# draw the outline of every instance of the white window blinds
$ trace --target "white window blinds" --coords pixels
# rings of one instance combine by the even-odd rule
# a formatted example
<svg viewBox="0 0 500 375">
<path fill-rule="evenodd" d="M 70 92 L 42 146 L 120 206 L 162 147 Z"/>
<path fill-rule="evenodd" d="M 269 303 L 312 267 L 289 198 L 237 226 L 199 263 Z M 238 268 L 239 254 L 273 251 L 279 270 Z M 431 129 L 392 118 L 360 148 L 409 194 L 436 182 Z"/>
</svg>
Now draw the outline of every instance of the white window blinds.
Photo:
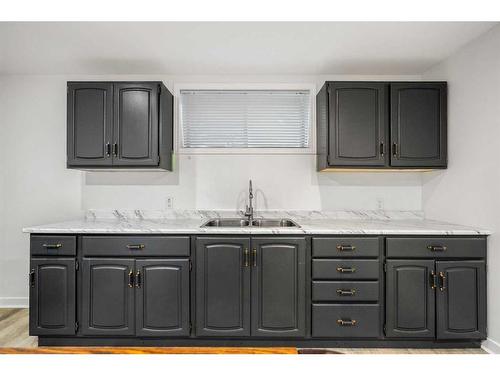
<svg viewBox="0 0 500 375">
<path fill-rule="evenodd" d="M 182 146 L 186 148 L 308 148 L 310 139 L 310 96 L 309 91 L 285 90 L 181 90 L 181 102 L 180 121 L 182 133 Z"/>
</svg>

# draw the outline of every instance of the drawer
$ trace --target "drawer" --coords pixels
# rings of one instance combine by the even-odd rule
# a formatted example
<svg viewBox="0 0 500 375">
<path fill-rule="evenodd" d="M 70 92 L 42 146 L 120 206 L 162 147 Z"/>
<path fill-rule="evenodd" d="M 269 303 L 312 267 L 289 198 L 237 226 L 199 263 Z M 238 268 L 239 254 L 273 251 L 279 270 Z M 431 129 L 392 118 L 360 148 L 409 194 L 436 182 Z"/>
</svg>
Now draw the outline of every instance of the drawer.
<svg viewBox="0 0 500 375">
<path fill-rule="evenodd" d="M 417 238 L 387 238 L 387 257 L 398 258 L 482 258 L 486 257 L 486 238 L 475 237 L 469 238 L 437 237 L 421 237 Z"/>
<path fill-rule="evenodd" d="M 312 311 L 312 337 L 360 337 L 367 338 L 380 336 L 380 306 L 377 304 L 313 304 Z"/>
<path fill-rule="evenodd" d="M 344 302 L 356 301 L 377 302 L 379 298 L 379 281 L 313 281 L 312 296 L 313 301 Z"/>
<path fill-rule="evenodd" d="M 326 238 L 312 238 L 312 251 L 313 257 L 319 258 L 332 257 L 330 258 L 347 257 L 378 257 L 379 253 L 380 243 L 378 238 L 362 237 L 330 237 Z"/>
<path fill-rule="evenodd" d="M 31 255 L 39 256 L 47 256 L 51 255 L 58 256 L 76 256 L 76 236 L 65 236 L 43 235 L 31 235 L 30 242 L 30 251 Z"/>
<path fill-rule="evenodd" d="M 82 251 L 84 256 L 175 256 L 182 257 L 190 255 L 190 242 L 189 237 L 185 236 L 97 236 L 84 236 L 82 239 Z"/>
<path fill-rule="evenodd" d="M 379 260 L 373 259 L 374 260 L 344 259 L 313 259 L 312 266 L 312 277 L 315 279 L 343 280 L 378 279 L 380 268 Z"/>
</svg>

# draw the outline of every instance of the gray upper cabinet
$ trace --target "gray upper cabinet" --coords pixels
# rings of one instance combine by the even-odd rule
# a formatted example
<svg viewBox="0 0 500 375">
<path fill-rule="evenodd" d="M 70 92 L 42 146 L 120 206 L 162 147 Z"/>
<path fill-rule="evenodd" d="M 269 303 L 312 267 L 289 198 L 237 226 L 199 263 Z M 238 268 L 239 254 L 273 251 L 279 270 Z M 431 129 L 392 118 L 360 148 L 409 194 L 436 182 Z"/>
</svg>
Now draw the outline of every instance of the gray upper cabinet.
<svg viewBox="0 0 500 375">
<path fill-rule="evenodd" d="M 485 261 L 466 261 L 436 261 L 436 272 L 439 279 L 437 294 L 437 339 L 486 339 L 486 284 Z"/>
<path fill-rule="evenodd" d="M 68 83 L 67 94 L 67 163 L 68 167 L 98 166 L 105 167 L 110 167 L 112 163 L 111 153 L 112 139 L 113 104 L 113 84 L 104 82 L 102 83 L 85 83 Z"/>
<path fill-rule="evenodd" d="M 173 97 L 162 82 L 68 82 L 67 96 L 68 136 L 67 153 L 67 164 L 69 168 L 157 168 L 172 170 L 173 131 Z"/>
<path fill-rule="evenodd" d="M 136 336 L 189 336 L 189 259 L 136 259 L 136 265 L 135 283 L 136 289 Z"/>
<path fill-rule="evenodd" d="M 316 96 L 317 120 L 317 169 L 344 168 L 447 168 L 447 116 L 446 112 L 447 100 L 447 84 L 442 82 L 327 82 Z"/>
<path fill-rule="evenodd" d="M 386 285 L 386 337 L 434 338 L 435 334 L 435 301 L 433 285 L 434 265 L 434 260 L 387 260 Z"/>
<path fill-rule="evenodd" d="M 447 83 L 392 83 L 391 88 L 391 165 L 398 167 L 427 167 L 442 168 L 447 166 L 447 113 L 446 109 L 447 93 Z"/>
<path fill-rule="evenodd" d="M 329 100 L 329 156 L 328 161 L 330 165 L 343 166 L 384 166 L 386 162 L 385 149 L 386 145 L 387 117 L 386 96 L 387 98 L 388 85 L 381 83 L 371 83 L 335 82 L 328 86 Z"/>
<path fill-rule="evenodd" d="M 105 335 L 112 336 L 135 335 L 134 294 L 134 258 L 83 258 L 82 292 L 82 319 L 81 330 L 84 335 L 93 336 L 100 336 Z"/>
<path fill-rule="evenodd" d="M 304 337 L 305 333 L 305 253 L 306 243 L 305 238 L 252 238 L 252 336 Z"/>
<path fill-rule="evenodd" d="M 250 336 L 250 265 L 249 260 L 250 238 L 232 237 L 227 236 L 218 238 L 211 237 L 207 238 L 199 237 L 196 241 L 196 336 Z"/>
<path fill-rule="evenodd" d="M 73 335 L 75 332 L 76 313 L 75 308 L 76 295 L 75 290 L 75 259 L 71 258 L 37 258 L 31 260 L 30 283 L 30 320 L 29 329 L 30 335 Z"/>
</svg>

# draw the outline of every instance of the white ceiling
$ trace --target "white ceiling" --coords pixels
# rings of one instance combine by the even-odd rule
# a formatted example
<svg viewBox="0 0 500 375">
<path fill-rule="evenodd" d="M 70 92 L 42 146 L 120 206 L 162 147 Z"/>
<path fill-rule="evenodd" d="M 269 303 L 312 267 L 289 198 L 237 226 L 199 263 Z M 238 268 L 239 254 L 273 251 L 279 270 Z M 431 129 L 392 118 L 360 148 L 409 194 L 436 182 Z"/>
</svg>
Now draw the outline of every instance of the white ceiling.
<svg viewBox="0 0 500 375">
<path fill-rule="evenodd" d="M 321 22 L 315 23 L 298 22 L 240 23 L 177 23 L 173 22 L 151 23 L 115 23 L 111 22 L 95 23 L 5 23 L 0 23 L 0 74 L 251 74 L 420 74 L 496 24 L 494 23 L 453 22 L 417 23 Z"/>
</svg>

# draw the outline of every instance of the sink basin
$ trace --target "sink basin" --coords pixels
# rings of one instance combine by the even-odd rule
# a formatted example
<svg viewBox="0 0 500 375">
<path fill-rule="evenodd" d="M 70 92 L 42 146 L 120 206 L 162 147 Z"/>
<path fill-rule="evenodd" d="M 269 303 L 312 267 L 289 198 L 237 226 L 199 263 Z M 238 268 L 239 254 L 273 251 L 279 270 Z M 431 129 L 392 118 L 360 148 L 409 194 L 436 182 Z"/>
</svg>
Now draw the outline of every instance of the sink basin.
<svg viewBox="0 0 500 375">
<path fill-rule="evenodd" d="M 254 219 L 250 224 L 250 221 L 245 219 L 233 218 L 223 218 L 221 219 L 211 219 L 201 226 L 204 227 L 228 227 L 232 228 L 245 227 L 251 227 L 251 226 L 263 228 L 273 228 L 277 227 L 284 228 L 299 228 L 300 226 L 291 219 Z"/>
</svg>

